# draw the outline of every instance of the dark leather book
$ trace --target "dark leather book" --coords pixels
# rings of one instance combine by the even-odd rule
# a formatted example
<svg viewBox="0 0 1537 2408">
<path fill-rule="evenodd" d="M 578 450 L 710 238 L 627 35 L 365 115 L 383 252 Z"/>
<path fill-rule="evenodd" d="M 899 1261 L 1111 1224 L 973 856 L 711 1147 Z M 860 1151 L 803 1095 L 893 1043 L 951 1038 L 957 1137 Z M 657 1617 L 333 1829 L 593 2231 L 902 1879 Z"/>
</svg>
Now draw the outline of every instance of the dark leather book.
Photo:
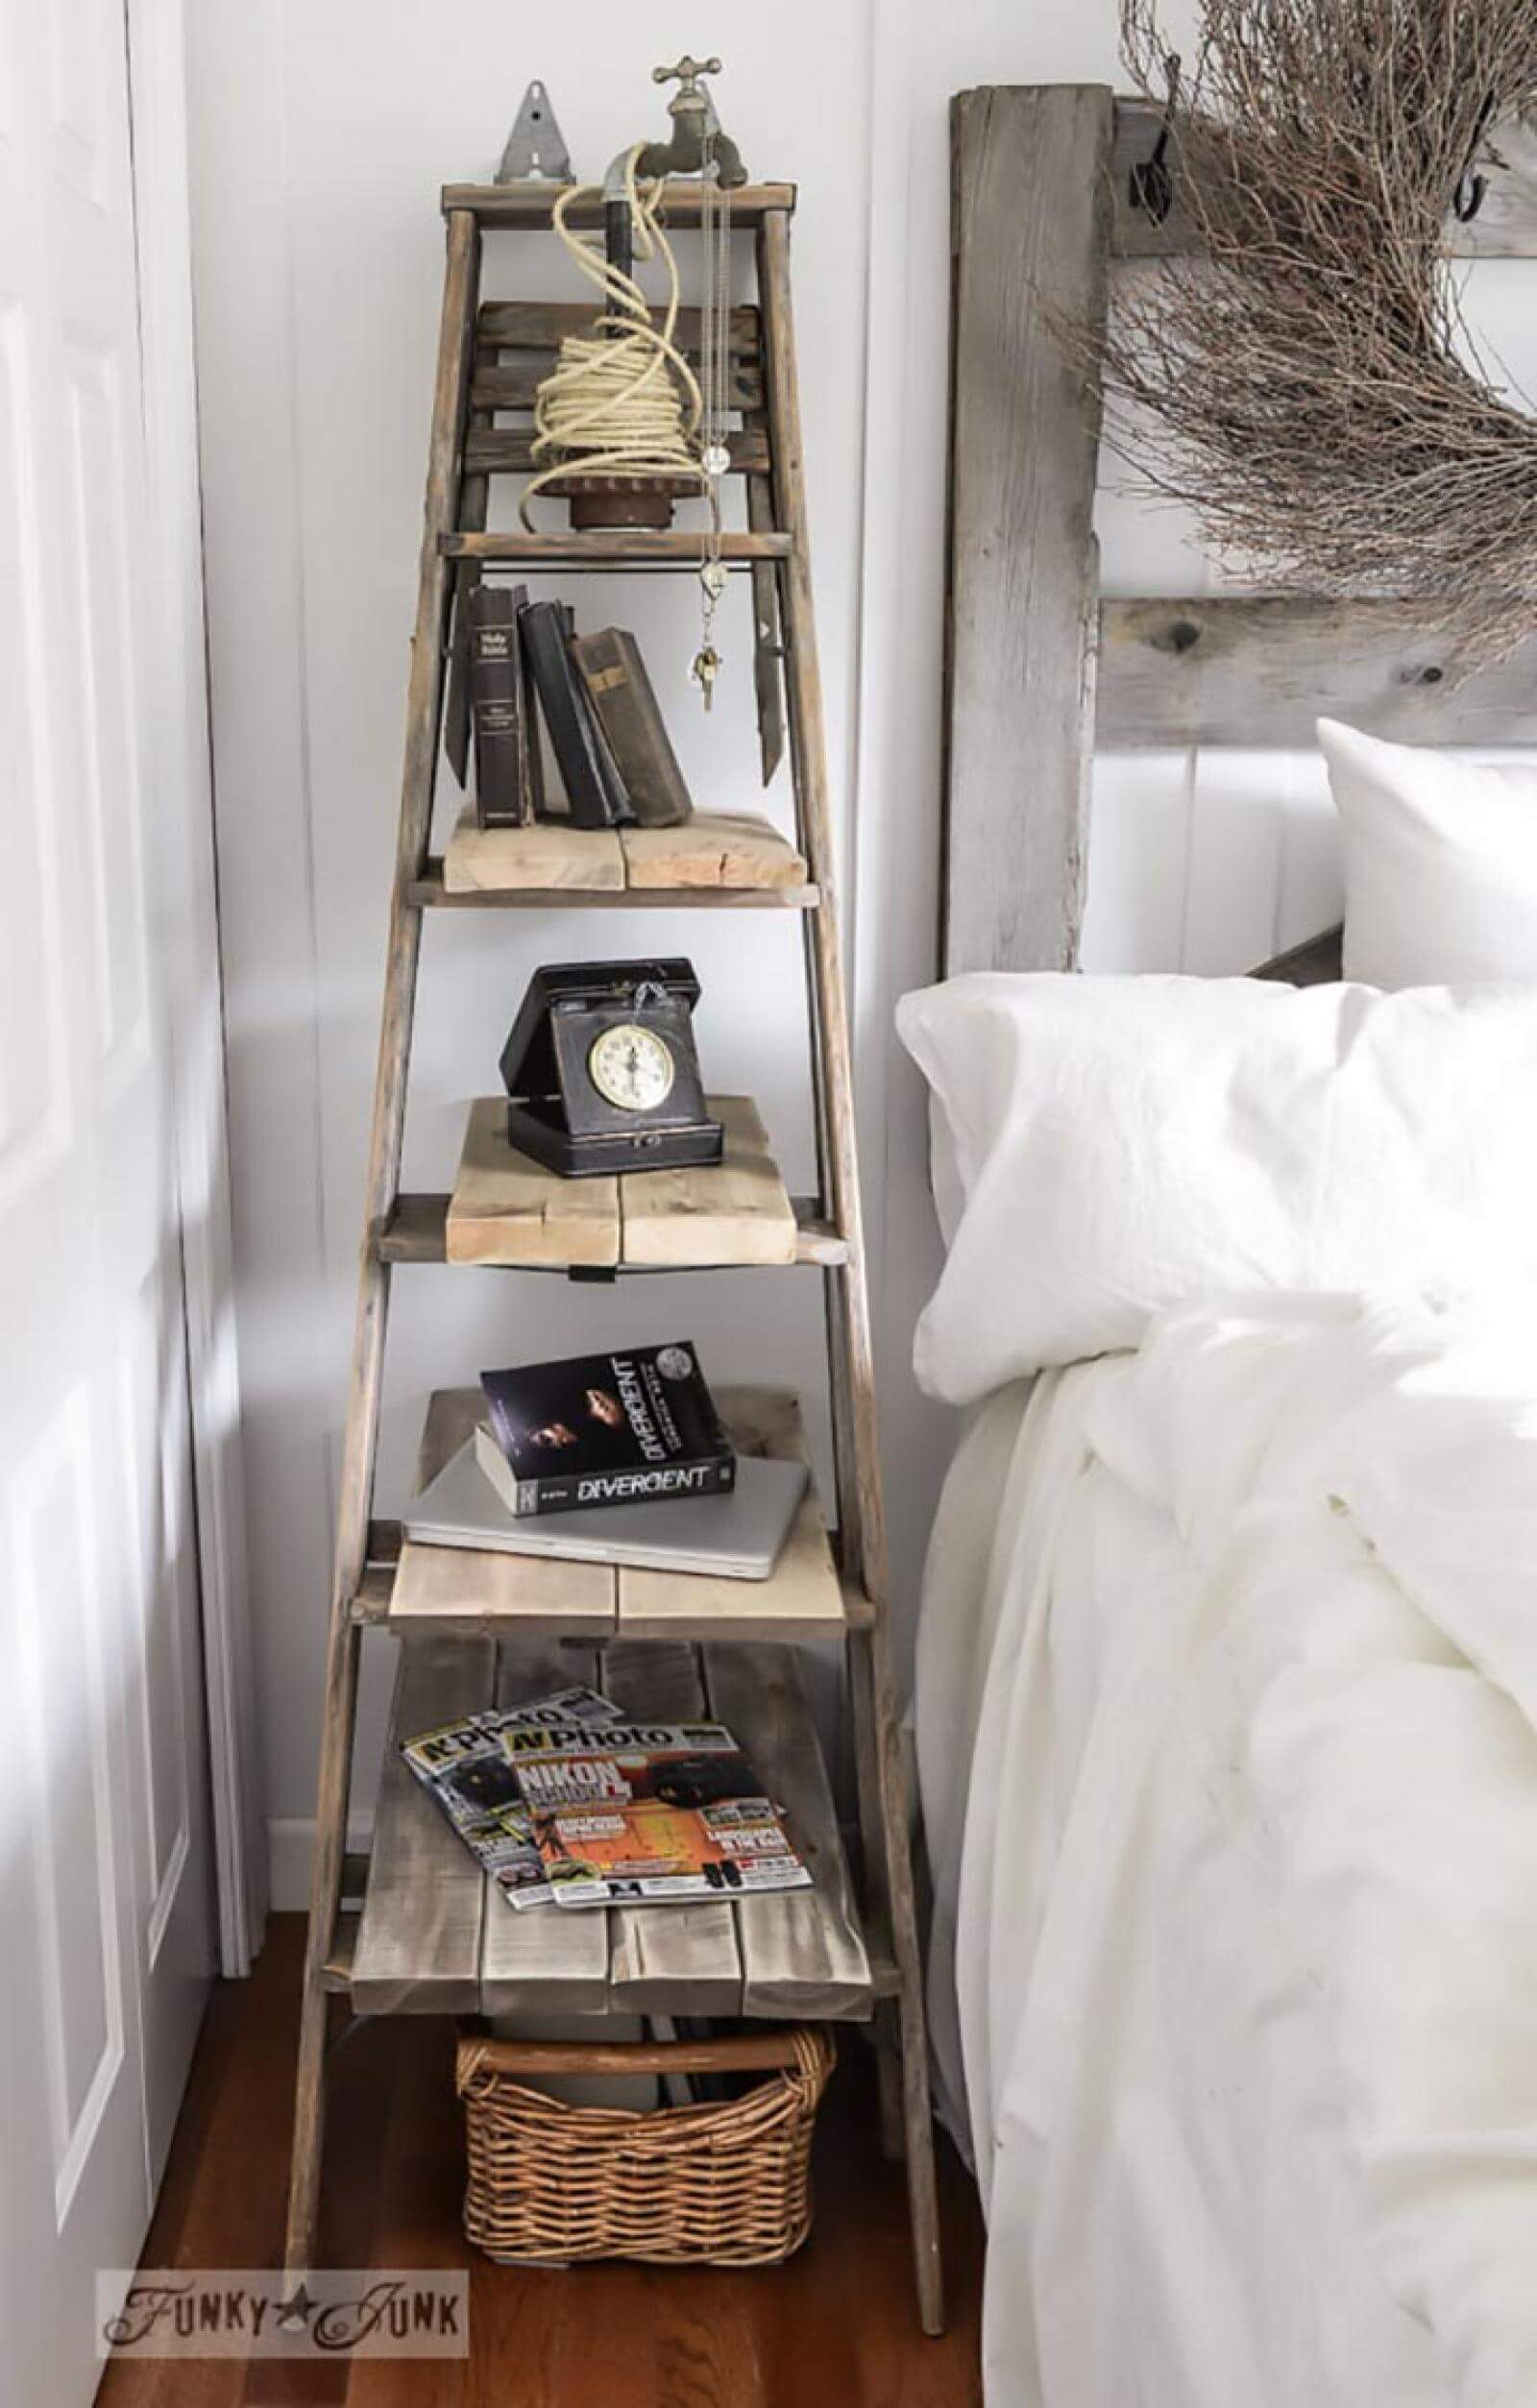
<svg viewBox="0 0 1537 2408">
<path fill-rule="evenodd" d="M 581 827 L 606 827 L 634 816 L 572 651 L 570 611 L 554 600 L 527 604 L 521 613 L 519 622 L 544 720 L 568 799 L 570 822 Z M 547 797 L 546 815 L 555 815 Z"/>
<path fill-rule="evenodd" d="M 480 584 L 474 589 L 469 603 L 469 686 L 476 766 L 476 814 L 478 824 L 487 827 L 523 825 L 534 816 L 533 736 L 525 686 L 519 616 L 526 601 L 526 589 Z"/>
<path fill-rule="evenodd" d="M 636 640 L 628 630 L 608 628 L 588 636 L 573 637 L 573 649 L 638 822 L 661 828 L 682 824 L 692 816 L 693 804 Z"/>
<path fill-rule="evenodd" d="M 448 654 L 444 712 L 444 748 L 458 785 L 468 789 L 471 742 L 470 659 L 470 603 L 481 577 L 477 563 L 457 562 L 452 605 L 451 638 Z"/>
</svg>

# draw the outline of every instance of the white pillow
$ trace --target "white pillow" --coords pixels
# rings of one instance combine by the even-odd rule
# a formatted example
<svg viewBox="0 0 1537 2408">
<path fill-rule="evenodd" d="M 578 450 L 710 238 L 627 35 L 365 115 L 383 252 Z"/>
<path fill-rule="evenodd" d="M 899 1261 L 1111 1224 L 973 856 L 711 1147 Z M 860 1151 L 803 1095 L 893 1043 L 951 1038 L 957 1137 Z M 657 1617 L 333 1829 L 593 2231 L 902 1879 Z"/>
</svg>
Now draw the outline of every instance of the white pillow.
<svg viewBox="0 0 1537 2408">
<path fill-rule="evenodd" d="M 1335 721 L 1321 719 L 1317 728 L 1344 834 L 1346 879 L 1345 975 L 1384 988 L 1499 980 L 1537 980 L 1537 766 L 1476 765 L 1448 755 L 1379 741 Z"/>
<path fill-rule="evenodd" d="M 1356 985 L 1302 988 L 1248 980 L 973 974 L 902 999 L 898 1030 L 932 1086 L 937 1180 L 949 1250 L 946 1268 L 916 1330 L 915 1370 L 930 1394 L 966 1403 L 1035 1369 L 1137 1345 L 1154 1312 L 1216 1293 L 1282 1289 L 1440 1298 L 1537 1277 L 1537 991 L 1506 986 L 1380 995 Z"/>
</svg>

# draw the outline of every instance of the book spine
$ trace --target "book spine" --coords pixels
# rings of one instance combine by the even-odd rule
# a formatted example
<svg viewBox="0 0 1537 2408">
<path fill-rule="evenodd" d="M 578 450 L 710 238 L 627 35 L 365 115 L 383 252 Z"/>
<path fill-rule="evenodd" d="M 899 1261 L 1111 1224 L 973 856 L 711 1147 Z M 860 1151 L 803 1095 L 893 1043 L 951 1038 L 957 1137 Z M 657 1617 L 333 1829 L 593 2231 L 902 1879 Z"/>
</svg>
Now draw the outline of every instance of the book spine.
<svg viewBox="0 0 1537 2408">
<path fill-rule="evenodd" d="M 526 733 L 523 710 L 517 623 L 513 596 L 503 589 L 481 587 L 473 596 L 470 616 L 470 697 L 474 734 L 477 819 L 482 826 L 523 825 L 527 815 Z"/>
<path fill-rule="evenodd" d="M 736 1463 L 734 1454 L 702 1457 L 665 1466 L 620 1472 L 556 1472 L 518 1481 L 516 1513 L 520 1518 L 644 1501 L 727 1493 L 735 1487 Z"/>
<path fill-rule="evenodd" d="M 643 825 L 663 827 L 683 824 L 692 816 L 693 804 L 638 646 L 626 630 L 609 629 L 591 637 L 573 639 L 573 647 L 591 701 L 606 737 L 636 816 Z"/>
<path fill-rule="evenodd" d="M 469 688 L 470 672 L 470 605 L 480 580 L 477 563 L 457 562 L 453 596 L 451 635 L 444 709 L 444 749 L 459 787 L 467 788 L 472 730 L 472 710 Z"/>
<path fill-rule="evenodd" d="M 607 828 L 621 815 L 616 774 L 609 770 L 600 745 L 597 722 L 570 649 L 565 615 L 557 603 L 541 602 L 528 605 L 520 616 L 520 629 L 526 646 L 543 716 L 569 802 L 571 822 L 579 827 Z"/>
</svg>

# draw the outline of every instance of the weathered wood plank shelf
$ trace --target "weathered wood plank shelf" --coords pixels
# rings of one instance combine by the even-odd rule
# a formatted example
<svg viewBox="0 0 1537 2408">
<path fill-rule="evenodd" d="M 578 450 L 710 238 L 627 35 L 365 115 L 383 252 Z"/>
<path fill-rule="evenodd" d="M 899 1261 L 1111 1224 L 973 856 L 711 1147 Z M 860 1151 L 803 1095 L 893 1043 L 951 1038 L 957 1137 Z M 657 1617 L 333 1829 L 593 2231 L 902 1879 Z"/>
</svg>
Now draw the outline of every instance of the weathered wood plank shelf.
<svg viewBox="0 0 1537 2408">
<path fill-rule="evenodd" d="M 651 888 L 641 893 L 629 888 L 500 888 L 450 892 L 445 886 L 443 856 L 428 856 L 422 876 L 409 883 L 406 900 L 419 909 L 634 910 L 640 906 L 649 910 L 770 910 L 816 911 L 820 905 L 820 889 L 813 884 L 782 888 Z"/>
<path fill-rule="evenodd" d="M 525 900 L 560 908 L 601 895 L 652 905 L 662 900 L 707 904 L 725 898 L 794 908 L 810 894 L 805 858 L 758 814 L 696 814 L 679 828 L 571 828 L 545 821 L 519 827 L 480 827 L 467 809 L 460 816 L 442 861 L 441 894 L 425 900 Z"/>
<path fill-rule="evenodd" d="M 376 1546 L 391 1548 L 393 1559 L 372 1562 L 354 1604 L 354 1617 L 405 1637 L 415 1632 L 601 1638 L 786 1640 L 846 1630 L 849 1619 L 832 1544 L 812 1486 L 774 1570 L 765 1581 L 730 1580 L 396 1541 L 397 1525 L 376 1525 Z M 720 1391 L 720 1406 L 740 1452 L 808 1460 L 807 1439 L 798 1401 L 786 1391 L 727 1386 Z M 478 1387 L 436 1391 L 429 1402 L 419 1457 L 418 1483 L 425 1487 L 467 1440 L 485 1414 Z"/>
<path fill-rule="evenodd" d="M 442 1193 L 406 1192 L 398 1195 L 375 1240 L 378 1260 L 395 1264 L 447 1264 L 447 1227 L 451 1197 Z M 793 1196 L 790 1200 L 796 1229 L 793 1262 L 801 1266 L 835 1270 L 849 1260 L 848 1240 L 824 1219 L 815 1199 Z M 670 1267 L 619 1262 L 615 1273 L 640 1277 L 645 1271 Z M 572 1266 L 554 1262 L 544 1266 L 523 1265 L 563 1273 Z"/>
<path fill-rule="evenodd" d="M 456 1181 L 445 1219 L 445 1258 L 451 1263 L 485 1267 L 660 1269 L 790 1266 L 799 1259 L 799 1229 L 755 1104 L 746 1097 L 709 1097 L 706 1106 L 724 1130 L 724 1157 L 719 1165 L 689 1170 L 643 1172 L 573 1181 L 538 1165 L 507 1142 L 505 1097 L 490 1097 L 472 1106 Z"/>
<path fill-rule="evenodd" d="M 403 1648 L 386 1745 L 368 1886 L 348 1970 L 355 2013 L 646 2012 L 868 2020 L 877 1992 L 798 1661 L 793 1649 L 768 1646 L 520 1646 L 514 1659 L 490 1641 L 414 1640 Z M 815 1877 L 813 1889 L 737 1901 L 573 1912 L 551 1907 L 517 1913 L 487 1880 L 398 1755 L 401 1741 L 455 1715 L 576 1681 L 598 1682 L 627 1713 L 649 1719 L 716 1716 L 728 1722 L 785 1814 Z"/>
<path fill-rule="evenodd" d="M 467 212 L 484 229 L 538 231 L 551 226 L 554 203 L 563 188 L 546 178 L 503 184 L 454 183 L 442 187 L 441 206 L 445 215 Z M 731 193 L 732 226 L 743 231 L 759 231 L 766 222 L 795 208 L 796 187 L 792 183 L 744 184 Z M 661 201 L 664 223 L 670 229 L 696 229 L 701 221 L 701 189 L 698 182 L 675 181 L 665 185 Z M 576 228 L 600 228 L 603 223 L 602 206 L 595 197 L 576 200 L 568 212 L 568 222 Z"/>
</svg>

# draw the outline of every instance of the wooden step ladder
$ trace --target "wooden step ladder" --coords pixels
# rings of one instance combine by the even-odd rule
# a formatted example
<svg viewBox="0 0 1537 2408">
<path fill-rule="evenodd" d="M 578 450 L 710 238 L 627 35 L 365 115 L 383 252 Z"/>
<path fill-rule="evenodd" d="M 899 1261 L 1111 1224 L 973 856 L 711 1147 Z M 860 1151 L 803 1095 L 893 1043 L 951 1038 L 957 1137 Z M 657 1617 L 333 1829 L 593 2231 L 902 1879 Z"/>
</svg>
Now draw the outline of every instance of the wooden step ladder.
<svg viewBox="0 0 1537 2408">
<path fill-rule="evenodd" d="M 484 567 L 698 570 L 700 538 L 692 532 L 487 532 L 490 479 L 528 467 L 527 413 L 547 353 L 584 310 L 561 304 L 478 303 L 483 237 L 499 230 L 547 231 L 558 186 L 448 187 L 447 258 L 335 1557 L 287 2235 L 287 2266 L 297 2276 L 316 2262 L 329 1999 L 340 1993 L 354 2012 L 649 2011 L 874 2021 L 885 2145 L 906 2159 L 917 2292 L 924 2330 L 941 2329 L 941 2281 L 920 1960 L 908 1835 L 905 1765 L 887 1620 L 887 1571 L 848 1038 L 839 938 L 790 286 L 791 185 L 746 186 L 732 196 L 732 229 L 754 236 L 759 304 L 733 311 L 733 472 L 746 477 L 746 526 L 725 534 L 723 558 L 752 572 L 766 775 L 788 721 L 799 855 L 761 822 L 696 820 L 665 836 L 530 829 L 500 838 L 463 827 L 444 861 L 429 856 L 452 599 Z M 464 1259 L 570 1269 L 590 1242 L 617 1275 L 650 1264 L 803 1262 L 823 1277 L 836 1466 L 837 1533 L 826 1532 L 813 1500 L 768 1583 L 676 1578 L 403 1545 L 399 1526 L 371 1518 L 393 1266 Z M 752 1160 L 696 1175 L 661 1228 L 617 1181 L 610 1221 L 564 1240 L 560 1195 L 486 1194 L 486 1120 L 473 1126 L 455 1197 L 403 1196 L 399 1188 L 423 912 L 451 905 L 784 909 L 800 913 L 808 982 L 818 1195 L 785 1200 L 749 1105 L 728 1121 Z M 467 1709 L 579 1679 L 600 1679 L 625 1712 L 654 1718 L 715 1712 L 735 1729 L 815 1864 L 816 1887 L 795 1895 L 573 1916 L 511 1914 L 399 1762 L 395 1740 Z M 793 1641 L 832 1628 L 843 1637 L 858 1802 L 859 1879 L 848 1868 Z M 379 1625 L 405 1639 L 368 1859 L 345 1852 L 357 1681 L 364 1632 Z M 795 1402 L 759 1391 L 721 1398 L 740 1447 L 777 1453 L 805 1446 Z M 429 1478 L 474 1424 L 477 1397 L 454 1390 L 431 1400 L 419 1468 Z M 701 189 L 680 182 L 665 194 L 670 226 L 698 226 Z M 720 1178 L 735 1179 L 733 1212 L 711 1208 Z M 597 200 L 573 208 L 573 223 L 599 223 Z"/>
</svg>

